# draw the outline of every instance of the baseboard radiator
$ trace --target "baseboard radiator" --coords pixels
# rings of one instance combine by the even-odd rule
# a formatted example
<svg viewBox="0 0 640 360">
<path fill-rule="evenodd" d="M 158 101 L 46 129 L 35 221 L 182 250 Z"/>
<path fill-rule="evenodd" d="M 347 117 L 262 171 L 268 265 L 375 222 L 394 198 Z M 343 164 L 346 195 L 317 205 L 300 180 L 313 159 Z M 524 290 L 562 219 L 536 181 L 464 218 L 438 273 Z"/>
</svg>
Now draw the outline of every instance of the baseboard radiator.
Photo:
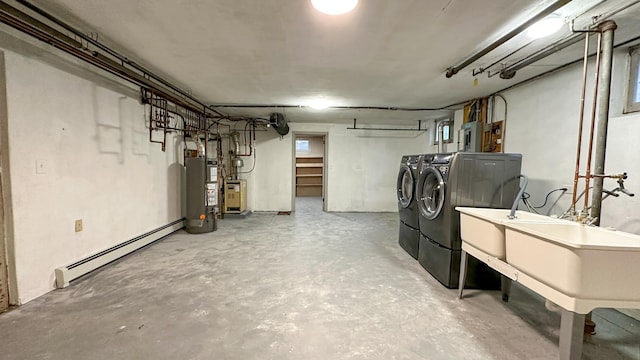
<svg viewBox="0 0 640 360">
<path fill-rule="evenodd" d="M 56 283 L 56 288 L 64 288 L 68 286 L 70 282 L 84 275 L 109 263 L 133 252 L 158 240 L 178 230 L 182 229 L 185 225 L 185 219 L 180 219 L 127 241 L 95 254 L 67 266 L 55 269 Z"/>
</svg>

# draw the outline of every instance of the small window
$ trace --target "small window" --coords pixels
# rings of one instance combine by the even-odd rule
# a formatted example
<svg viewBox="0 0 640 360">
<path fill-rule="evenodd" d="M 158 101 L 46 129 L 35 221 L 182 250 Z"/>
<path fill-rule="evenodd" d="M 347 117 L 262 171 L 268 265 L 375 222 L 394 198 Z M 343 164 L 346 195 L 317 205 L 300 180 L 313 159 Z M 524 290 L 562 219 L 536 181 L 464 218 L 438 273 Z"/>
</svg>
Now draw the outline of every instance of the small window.
<svg viewBox="0 0 640 360">
<path fill-rule="evenodd" d="M 640 47 L 637 46 L 629 49 L 629 75 L 627 89 L 627 100 L 624 112 L 627 113 L 640 111 Z"/>
<path fill-rule="evenodd" d="M 442 133 L 443 143 L 453 143 L 453 134 L 452 127 L 454 122 L 449 119 L 435 120 L 434 135 L 434 145 L 437 145 L 439 143 L 440 133 Z"/>
<path fill-rule="evenodd" d="M 310 149 L 309 140 L 296 140 L 296 152 L 309 152 Z"/>
</svg>

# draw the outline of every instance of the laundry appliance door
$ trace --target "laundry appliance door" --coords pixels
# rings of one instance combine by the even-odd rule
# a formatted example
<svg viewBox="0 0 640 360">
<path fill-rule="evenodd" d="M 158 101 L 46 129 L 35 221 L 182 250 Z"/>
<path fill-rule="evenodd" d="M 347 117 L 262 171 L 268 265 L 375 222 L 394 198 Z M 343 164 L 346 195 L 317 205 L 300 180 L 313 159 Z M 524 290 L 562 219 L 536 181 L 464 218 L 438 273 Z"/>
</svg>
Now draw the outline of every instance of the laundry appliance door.
<svg viewBox="0 0 640 360">
<path fill-rule="evenodd" d="M 397 196 L 400 208 L 407 208 L 412 202 L 414 197 L 415 181 L 411 168 L 404 164 L 402 164 L 398 175 L 397 184 Z"/>
<path fill-rule="evenodd" d="M 428 220 L 436 219 L 441 213 L 445 200 L 445 182 L 440 172 L 436 168 L 428 167 L 421 176 L 422 179 L 419 190 L 419 197 L 418 202 L 421 216 Z"/>
</svg>

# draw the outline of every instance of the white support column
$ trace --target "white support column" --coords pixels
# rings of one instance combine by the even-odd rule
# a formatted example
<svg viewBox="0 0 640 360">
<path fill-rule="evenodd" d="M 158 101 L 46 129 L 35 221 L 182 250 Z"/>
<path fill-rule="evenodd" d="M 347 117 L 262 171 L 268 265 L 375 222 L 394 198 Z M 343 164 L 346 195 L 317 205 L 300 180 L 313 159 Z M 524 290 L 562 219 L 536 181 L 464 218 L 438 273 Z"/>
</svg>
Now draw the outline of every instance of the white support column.
<svg viewBox="0 0 640 360">
<path fill-rule="evenodd" d="M 578 314 L 568 310 L 562 309 L 561 318 L 560 334 L 559 339 L 560 360 L 580 360 L 582 356 L 582 352 L 584 329 L 585 314 Z"/>
</svg>

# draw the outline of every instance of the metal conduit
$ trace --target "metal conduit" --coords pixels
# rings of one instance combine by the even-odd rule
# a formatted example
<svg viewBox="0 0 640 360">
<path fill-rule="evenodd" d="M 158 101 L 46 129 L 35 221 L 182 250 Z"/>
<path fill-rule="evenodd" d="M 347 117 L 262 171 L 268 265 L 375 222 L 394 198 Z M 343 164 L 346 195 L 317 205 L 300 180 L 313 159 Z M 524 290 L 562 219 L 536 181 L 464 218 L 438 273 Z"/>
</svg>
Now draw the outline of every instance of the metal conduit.
<svg viewBox="0 0 640 360">
<path fill-rule="evenodd" d="M 469 65 L 487 54 L 498 47 L 522 32 L 535 23 L 557 10 L 571 1 L 572 0 L 558 0 L 553 3 L 531 18 L 501 37 L 500 38 L 476 53 L 472 55 L 461 63 L 457 65 L 449 67 L 446 73 L 446 77 L 450 78 Z"/>
<path fill-rule="evenodd" d="M 602 51 L 601 70 L 598 93 L 599 93 L 597 114 L 598 124 L 598 128 L 595 155 L 595 174 L 604 174 L 607 136 L 609 115 L 609 109 L 613 56 L 614 33 L 617 28 L 617 24 L 613 21 L 608 20 L 602 23 L 597 29 L 602 32 Z M 593 196 L 590 216 L 595 220 L 594 224 L 599 226 L 601 218 L 601 209 L 604 177 L 596 176 L 594 180 Z"/>
<path fill-rule="evenodd" d="M 96 51 L 87 49 L 82 43 L 68 36 L 23 12 L 7 4 L 0 0 L 0 21 L 12 27 L 84 61 L 134 84 L 148 89 L 152 89 L 158 94 L 176 104 L 196 112 L 204 112 L 206 108 L 205 104 L 190 96 L 180 93 L 186 99 L 177 96 L 171 92 L 176 91 L 173 86 L 169 89 L 163 89 L 157 78 L 151 79 L 149 73 L 144 71 L 140 74 L 128 69 L 121 64 Z M 162 80 L 163 84 L 167 82 Z"/>
<path fill-rule="evenodd" d="M 17 2 L 61 27 L 100 49 L 112 56 L 141 72 L 156 81 L 205 108 L 207 105 L 180 88 L 163 79 L 149 70 L 127 58 L 126 56 L 122 55 L 96 40 L 90 37 L 47 12 L 25 0 L 16 0 Z"/>
<path fill-rule="evenodd" d="M 523 59 L 510 66 L 507 67 L 500 71 L 500 77 L 503 79 L 510 79 L 514 77 L 517 71 L 538 61 L 564 49 L 570 46 L 579 42 L 583 38 L 579 35 L 575 35 L 577 36 L 572 36 L 567 39 L 556 44 L 550 46 L 541 52 Z"/>
<path fill-rule="evenodd" d="M 469 100 L 459 102 L 439 107 L 419 108 L 388 106 L 329 106 L 328 109 L 333 110 L 369 110 L 392 111 L 417 112 L 426 111 L 438 111 L 447 110 L 454 107 L 467 104 Z M 237 108 L 241 109 L 250 108 L 255 109 L 268 108 L 299 109 L 306 108 L 309 106 L 301 105 L 271 104 L 212 104 L 208 106 L 212 109 L 217 108 Z"/>
<path fill-rule="evenodd" d="M 510 79 L 514 77 L 517 71 L 543 59 L 572 45 L 580 41 L 581 37 L 578 33 L 598 32 L 597 27 L 599 25 L 592 25 L 586 30 L 573 30 L 576 34 L 568 37 L 537 52 L 517 61 L 501 70 L 499 73 L 502 79 Z M 602 22 L 627 9 L 640 3 L 640 0 L 638 0 L 630 3 L 609 13 L 604 14 L 597 19 Z M 594 8 L 602 2 L 600 2 L 589 9 L 584 11 L 586 12 Z"/>
</svg>

